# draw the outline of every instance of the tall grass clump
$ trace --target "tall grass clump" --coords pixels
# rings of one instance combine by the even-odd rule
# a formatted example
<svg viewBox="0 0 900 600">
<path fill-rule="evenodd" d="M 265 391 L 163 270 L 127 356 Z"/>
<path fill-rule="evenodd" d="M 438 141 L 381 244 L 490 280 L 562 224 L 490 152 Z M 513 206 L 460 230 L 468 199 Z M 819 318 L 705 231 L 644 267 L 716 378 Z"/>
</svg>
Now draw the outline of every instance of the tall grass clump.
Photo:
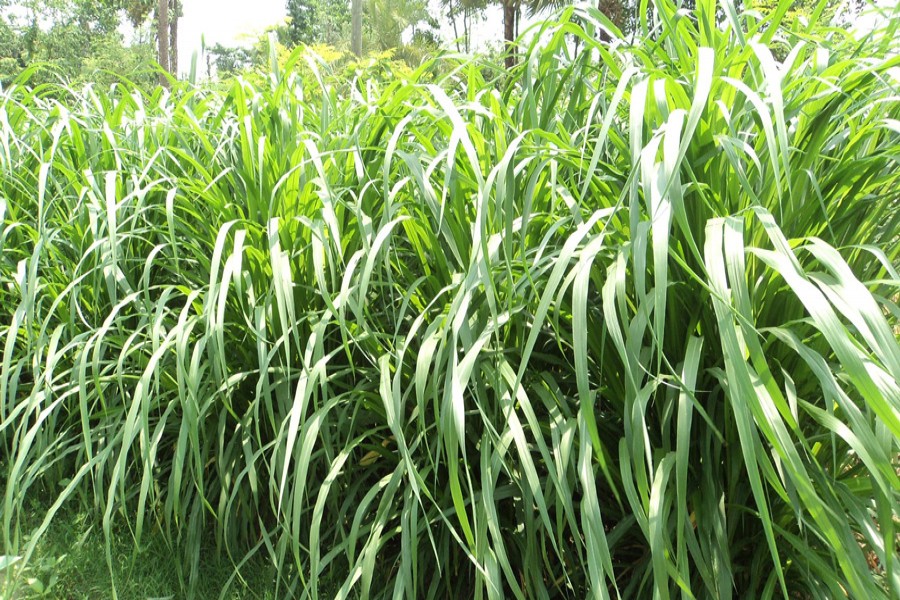
<svg viewBox="0 0 900 600">
<path fill-rule="evenodd" d="M 859 41 L 838 28 L 780 29 L 787 2 L 764 21 L 725 2 L 698 1 L 693 13 L 661 0 L 646 15 L 635 43 L 597 41 L 611 25 L 596 10 L 568 10 L 538 30 L 517 68 L 499 88 L 485 83 L 478 63 L 430 62 L 410 76 L 336 78 L 312 57 L 299 54 L 256 86 L 237 78 L 226 91 L 194 87 L 143 95 L 127 88 L 11 87 L 0 95 L 0 452 L 5 484 L 0 523 L 5 554 L 26 563 L 44 530 L 63 505 L 90 511 L 106 534 L 130 530 L 137 552 L 145 535 L 160 535 L 185 558 L 185 594 L 193 590 L 206 539 L 235 562 L 235 583 L 251 558 L 277 565 L 276 595 L 303 598 L 896 598 L 900 592 L 900 343 L 900 260 L 900 59 L 892 47 L 897 20 Z M 36 531 L 24 528 L 33 497 L 50 507 Z M 768 49 L 774 39 L 791 49 L 782 62 Z"/>
</svg>

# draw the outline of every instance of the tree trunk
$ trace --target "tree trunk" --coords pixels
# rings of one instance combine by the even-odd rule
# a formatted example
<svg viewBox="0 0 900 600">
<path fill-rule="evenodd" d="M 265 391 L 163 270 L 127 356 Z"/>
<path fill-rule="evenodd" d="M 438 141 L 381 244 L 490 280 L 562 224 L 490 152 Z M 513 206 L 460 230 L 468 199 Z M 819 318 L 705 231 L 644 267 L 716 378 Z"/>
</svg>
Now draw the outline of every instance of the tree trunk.
<svg viewBox="0 0 900 600">
<path fill-rule="evenodd" d="M 471 13 L 471 9 L 467 8 L 463 8 L 463 24 L 464 46 L 465 52 L 467 55 L 470 51 L 470 33 Z"/>
<path fill-rule="evenodd" d="M 624 33 L 626 15 L 622 0 L 598 0 L 598 10 L 606 16 L 618 29 Z M 611 37 L 605 30 L 601 30 L 600 39 L 605 42 L 611 42 Z"/>
<path fill-rule="evenodd" d="M 517 8 L 516 0 L 503 0 L 504 38 L 506 49 L 505 65 L 508 70 L 513 68 L 516 64 L 515 47 L 515 29 Z"/>
<path fill-rule="evenodd" d="M 172 0 L 172 13 L 169 20 L 169 71 L 178 76 L 178 20 L 181 15 L 181 8 L 179 0 Z"/>
<path fill-rule="evenodd" d="M 458 30 L 457 25 L 456 11 L 451 3 L 449 6 L 449 16 L 453 28 L 454 40 L 457 50 L 457 52 L 461 52 L 460 45 Z"/>
<path fill-rule="evenodd" d="M 168 0 L 159 0 L 157 12 L 158 42 L 158 61 L 163 70 L 160 74 L 160 85 L 168 89 L 169 85 L 166 75 L 169 71 L 169 39 L 168 34 L 169 30 L 168 15 Z"/>
<path fill-rule="evenodd" d="M 352 0 L 351 9 L 351 50 L 357 57 L 361 57 L 362 53 L 362 0 Z"/>
</svg>

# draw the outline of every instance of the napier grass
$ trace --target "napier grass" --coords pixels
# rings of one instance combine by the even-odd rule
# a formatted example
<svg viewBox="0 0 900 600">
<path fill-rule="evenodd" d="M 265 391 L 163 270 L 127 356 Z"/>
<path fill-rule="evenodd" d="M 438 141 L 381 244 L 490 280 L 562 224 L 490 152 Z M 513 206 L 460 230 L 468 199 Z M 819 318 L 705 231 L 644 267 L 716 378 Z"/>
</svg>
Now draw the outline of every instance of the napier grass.
<svg viewBox="0 0 900 600">
<path fill-rule="evenodd" d="M 113 550 L 163 541 L 184 566 L 181 595 L 205 589 L 198 579 L 210 549 L 229 564 L 230 587 L 262 562 L 274 568 L 273 597 L 452 598 L 896 598 L 899 593 L 900 346 L 897 341 L 900 174 L 900 58 L 891 53 L 897 20 L 861 41 L 838 28 L 779 28 L 787 2 L 766 19 L 703 0 L 689 13 L 661 0 L 645 11 L 633 43 L 600 43 L 601 14 L 570 9 L 542 27 L 512 73 L 488 82 L 484 64 L 435 58 L 410 75 L 377 67 L 341 74 L 300 51 L 261 78 L 144 94 L 123 83 L 111 89 L 13 86 L 0 93 L 0 449 L 5 484 L 0 512 L 7 593 L 17 593 L 42 536 L 65 510 L 88 515 L 103 534 L 110 594 L 116 587 Z"/>
</svg>

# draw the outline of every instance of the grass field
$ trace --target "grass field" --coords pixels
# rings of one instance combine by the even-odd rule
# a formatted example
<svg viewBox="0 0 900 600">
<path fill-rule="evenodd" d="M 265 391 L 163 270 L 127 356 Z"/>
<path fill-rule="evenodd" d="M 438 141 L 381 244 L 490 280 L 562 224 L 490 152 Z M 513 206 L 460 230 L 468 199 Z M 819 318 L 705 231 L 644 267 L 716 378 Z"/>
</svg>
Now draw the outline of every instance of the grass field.
<svg viewBox="0 0 900 600">
<path fill-rule="evenodd" d="M 0 93 L 0 448 L 5 485 L 0 516 L 9 595 L 29 593 L 29 578 L 57 586 L 47 595 L 115 595 L 336 598 L 896 598 L 900 592 L 900 346 L 896 333 L 900 317 L 900 59 L 894 46 L 899 19 L 859 41 L 838 27 L 778 28 L 789 2 L 763 22 L 730 4 L 700 1 L 691 17 L 660 0 L 632 45 L 599 43 L 600 12 L 569 9 L 545 25 L 512 73 L 487 82 L 485 64 L 438 58 L 407 74 L 383 65 L 347 73 L 299 52 L 261 78 L 142 94 L 123 85 L 110 90 L 15 86 Z"/>
<path fill-rule="evenodd" d="M 62 511 L 55 519 L 36 546 L 26 568 L 16 574 L 20 584 L 12 598 L 64 598 L 68 600 L 91 600 L 108 597 L 111 592 L 110 569 L 103 557 L 106 551 L 105 537 L 97 521 L 89 511 Z M 118 597 L 123 600 L 172 599 L 183 597 L 188 575 L 180 556 L 160 533 L 152 532 L 143 539 L 140 549 L 135 549 L 132 533 L 124 526 L 115 528 L 111 535 L 112 577 L 116 583 Z M 233 563 L 217 553 L 213 538 L 202 541 L 195 593 L 198 598 L 224 598 L 228 600 L 267 600 L 277 598 L 273 594 L 276 572 L 274 566 L 261 560 L 255 561 L 247 565 L 241 578 L 234 577 Z M 42 516 L 48 507 L 38 504 L 27 508 L 36 517 Z M 40 518 L 23 523 L 24 530 L 40 526 Z M 0 591 L 12 586 L 7 583 L 0 583 Z M 0 597 L 9 598 L 4 592 Z"/>
</svg>

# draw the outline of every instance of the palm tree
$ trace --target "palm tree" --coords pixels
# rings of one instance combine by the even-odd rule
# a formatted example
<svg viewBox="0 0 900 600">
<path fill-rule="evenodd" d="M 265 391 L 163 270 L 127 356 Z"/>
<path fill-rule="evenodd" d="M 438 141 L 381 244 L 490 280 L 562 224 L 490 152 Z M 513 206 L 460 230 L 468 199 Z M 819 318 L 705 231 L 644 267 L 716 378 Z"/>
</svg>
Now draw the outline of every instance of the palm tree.
<svg viewBox="0 0 900 600">
<path fill-rule="evenodd" d="M 503 10 L 504 30 L 504 37 L 506 52 L 505 65 L 507 69 L 511 69 L 516 65 L 515 46 L 515 41 L 517 34 L 517 28 L 521 7 L 519 0 L 501 0 Z M 549 0 L 555 4 L 556 0 Z M 543 0 L 537 0 L 538 3 Z"/>
<path fill-rule="evenodd" d="M 598 0 L 598 10 L 604 14 L 618 29 L 624 33 L 628 22 L 628 7 L 625 0 Z M 608 34 L 601 29 L 601 36 L 608 39 Z"/>
<path fill-rule="evenodd" d="M 501 0 L 504 22 L 504 38 L 507 51 L 505 62 L 506 68 L 510 69 L 516 64 L 515 47 L 515 40 L 518 35 L 518 27 L 522 9 L 521 0 Z M 619 30 L 624 32 L 628 23 L 628 0 L 598 0 L 598 10 L 604 14 Z M 555 10 L 569 4 L 568 0 L 526 0 L 525 6 L 529 14 L 533 15 L 548 9 Z M 605 31 L 601 30 L 601 37 L 608 42 L 608 36 Z"/>
<path fill-rule="evenodd" d="M 629 11 L 631 4 L 629 0 L 597 0 L 597 9 L 606 16 L 621 32 L 625 33 L 629 26 Z M 556 10 L 562 8 L 570 3 L 566 0 L 528 0 L 527 7 L 529 14 L 533 15 L 547 9 Z M 600 35 L 604 41 L 609 41 L 609 37 L 605 30 L 601 30 Z"/>
<path fill-rule="evenodd" d="M 182 6 L 180 0 L 170 0 L 172 12 L 168 15 L 169 29 L 169 60 L 168 71 L 177 76 L 178 70 L 178 21 L 182 12 Z"/>
</svg>

